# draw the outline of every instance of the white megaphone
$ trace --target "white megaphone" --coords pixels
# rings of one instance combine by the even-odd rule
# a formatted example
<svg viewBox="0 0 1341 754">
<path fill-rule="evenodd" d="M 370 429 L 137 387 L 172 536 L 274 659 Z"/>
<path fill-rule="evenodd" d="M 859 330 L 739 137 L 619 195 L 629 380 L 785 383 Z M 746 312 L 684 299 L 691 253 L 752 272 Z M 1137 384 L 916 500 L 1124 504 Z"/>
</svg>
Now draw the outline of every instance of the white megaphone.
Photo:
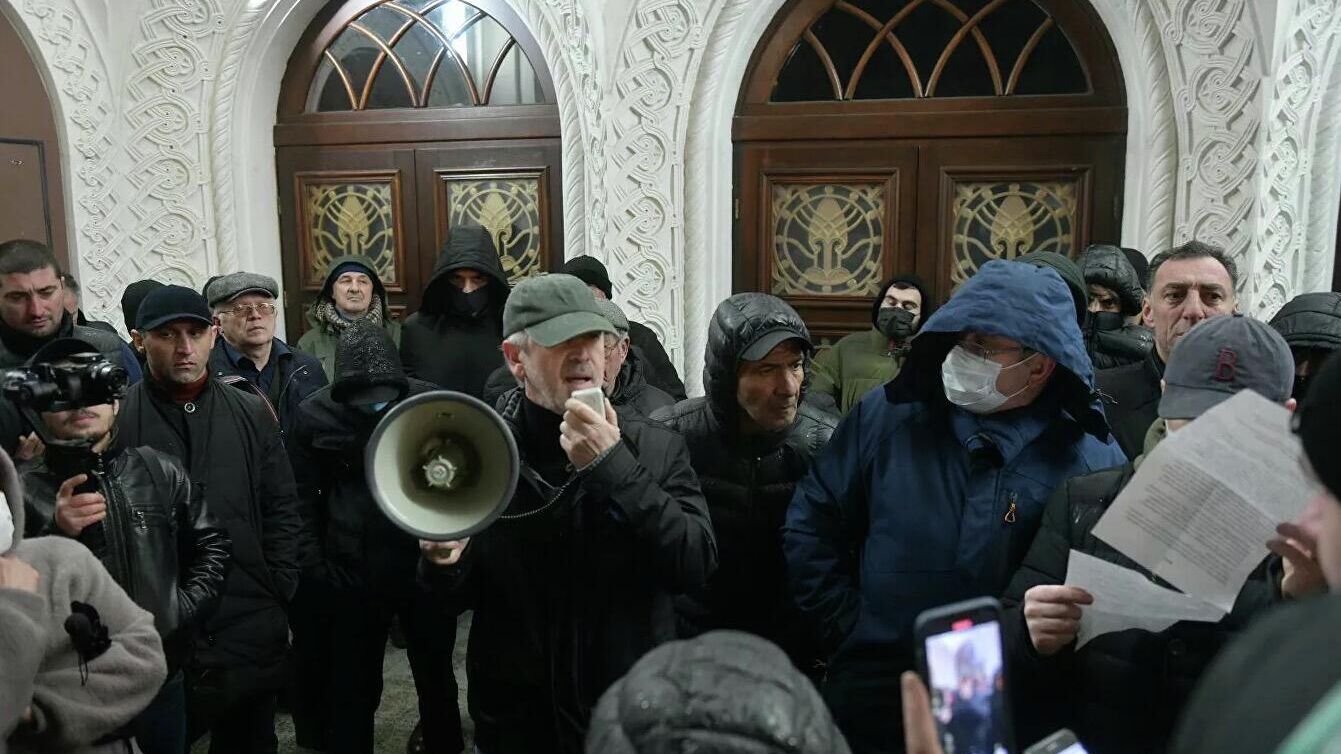
<svg viewBox="0 0 1341 754">
<path fill-rule="evenodd" d="M 499 517 L 510 502 L 517 485 L 520 463 L 515 440 L 501 417 L 484 402 L 466 394 L 449 391 L 435 391 L 412 396 L 391 408 L 375 427 L 365 451 L 365 469 L 369 488 L 380 508 L 393 523 L 421 540 L 441 541 L 464 539 L 485 529 Z"/>
</svg>

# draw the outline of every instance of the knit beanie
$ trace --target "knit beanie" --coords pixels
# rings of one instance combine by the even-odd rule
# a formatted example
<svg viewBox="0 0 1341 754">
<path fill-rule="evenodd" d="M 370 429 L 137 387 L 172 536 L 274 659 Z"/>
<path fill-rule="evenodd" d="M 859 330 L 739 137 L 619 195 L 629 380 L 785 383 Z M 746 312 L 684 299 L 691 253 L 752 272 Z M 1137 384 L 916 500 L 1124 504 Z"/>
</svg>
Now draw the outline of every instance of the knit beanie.
<svg viewBox="0 0 1341 754">
<path fill-rule="evenodd" d="M 397 348 L 386 329 L 364 319 L 352 321 L 341 333 L 336 348 L 334 369 L 335 373 L 331 391 L 334 401 L 351 405 L 363 405 L 400 399 L 408 390 L 408 379 L 401 364 Z"/>
<path fill-rule="evenodd" d="M 1333 497 L 1341 498 L 1341 466 L 1336 462 L 1341 453 L 1341 359 L 1334 353 L 1313 378 L 1304 401 L 1297 409 L 1293 418 L 1295 431 L 1300 438 L 1307 458 L 1317 476 Z"/>
<path fill-rule="evenodd" d="M 608 299 L 613 300 L 612 287 L 607 268 L 600 260 L 588 255 L 581 255 L 568 260 L 557 272 L 570 275 L 580 279 L 589 286 L 594 286 L 602 291 Z"/>
<path fill-rule="evenodd" d="M 121 307 L 127 332 L 135 329 L 136 317 L 141 304 L 147 295 L 156 289 L 164 287 L 164 283 L 151 279 L 147 279 L 134 282 L 127 286 L 121 298 Z"/>
<path fill-rule="evenodd" d="M 1059 274 L 1070 290 L 1075 303 L 1078 323 L 1083 327 L 1088 310 L 1088 287 L 1080 267 L 1069 257 L 1055 252 L 1035 251 L 1016 258 L 1016 261 L 1025 262 L 1040 267 L 1048 267 L 1053 269 Z"/>
</svg>

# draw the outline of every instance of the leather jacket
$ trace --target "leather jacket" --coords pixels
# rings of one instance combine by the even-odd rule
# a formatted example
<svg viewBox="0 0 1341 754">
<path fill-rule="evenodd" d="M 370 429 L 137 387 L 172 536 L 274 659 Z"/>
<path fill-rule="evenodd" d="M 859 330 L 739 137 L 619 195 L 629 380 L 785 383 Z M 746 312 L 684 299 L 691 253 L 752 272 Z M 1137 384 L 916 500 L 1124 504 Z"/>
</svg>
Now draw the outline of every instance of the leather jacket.
<svg viewBox="0 0 1341 754">
<path fill-rule="evenodd" d="M 225 581 L 232 546 L 227 531 L 216 524 L 209 514 L 198 486 L 193 486 L 184 469 L 171 458 L 146 446 L 97 455 L 91 473 L 101 494 L 107 499 L 107 515 L 101 525 L 87 526 L 77 539 L 93 552 L 134 602 L 154 616 L 155 626 L 163 640 L 170 671 L 182 664 L 196 628 L 217 605 Z M 29 526 L 39 533 L 60 534 L 54 523 L 54 505 L 62 480 L 41 461 L 22 474 Z"/>
</svg>

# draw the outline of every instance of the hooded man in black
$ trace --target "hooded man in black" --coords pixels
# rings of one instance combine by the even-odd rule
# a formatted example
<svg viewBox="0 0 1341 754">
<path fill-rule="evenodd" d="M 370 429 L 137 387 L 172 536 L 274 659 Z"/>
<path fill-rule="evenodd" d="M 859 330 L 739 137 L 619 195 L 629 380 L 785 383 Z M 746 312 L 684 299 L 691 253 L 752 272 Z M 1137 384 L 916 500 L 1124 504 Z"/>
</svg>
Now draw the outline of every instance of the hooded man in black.
<svg viewBox="0 0 1341 754">
<path fill-rule="evenodd" d="M 374 717 L 381 695 L 384 651 L 392 618 L 398 616 L 406 633 L 410 664 L 417 688 L 426 753 L 457 754 L 463 746 L 452 660 L 455 637 L 455 612 L 430 599 L 414 578 L 419 552 L 416 540 L 395 527 L 380 511 L 369 490 L 363 458 L 369 436 L 384 412 L 405 398 L 436 389 L 430 383 L 406 377 L 388 331 L 366 319 L 352 322 L 341 332 L 335 353 L 335 382 L 311 395 L 301 406 L 291 448 L 305 524 L 317 550 L 306 554 L 298 607 L 323 617 L 332 634 L 331 654 L 325 667 L 315 662 L 298 670 L 305 685 L 303 699 L 325 705 L 326 750 L 334 753 L 367 754 L 373 751 Z"/>
<path fill-rule="evenodd" d="M 691 635 L 722 628 L 749 631 L 779 644 L 801 671 L 814 674 L 821 657 L 819 637 L 795 607 L 787 588 L 780 530 L 797 481 L 808 472 L 813 457 L 826 445 L 838 419 L 805 402 L 806 372 L 813 351 L 807 327 L 792 307 L 777 297 L 761 293 L 741 293 L 720 303 L 710 325 L 705 353 L 704 385 L 707 396 L 685 400 L 652 416 L 683 435 L 702 486 L 717 537 L 719 567 L 702 592 L 681 597 L 677 604 L 681 633 Z"/>
<path fill-rule="evenodd" d="M 1341 292 L 1317 292 L 1298 295 L 1279 310 L 1270 323 L 1285 339 L 1289 345 L 1295 362 L 1295 380 L 1293 397 L 1301 401 L 1305 398 L 1310 382 L 1333 352 L 1341 348 Z"/>
<path fill-rule="evenodd" d="M 400 354 L 407 375 L 446 389 L 481 397 L 488 377 L 504 363 L 499 344 L 502 339 L 502 312 L 509 294 L 508 281 L 489 235 L 483 228 L 457 227 L 452 230 L 423 295 L 419 311 L 409 317 L 402 328 Z"/>
<path fill-rule="evenodd" d="M 1087 349 L 1096 369 L 1105 369 L 1142 361 L 1153 346 L 1153 332 L 1147 327 L 1129 321 L 1141 313 L 1146 293 L 1136 271 L 1120 247 L 1095 243 L 1087 248 L 1079 261 L 1088 290 L 1088 315 L 1083 326 Z"/>
</svg>

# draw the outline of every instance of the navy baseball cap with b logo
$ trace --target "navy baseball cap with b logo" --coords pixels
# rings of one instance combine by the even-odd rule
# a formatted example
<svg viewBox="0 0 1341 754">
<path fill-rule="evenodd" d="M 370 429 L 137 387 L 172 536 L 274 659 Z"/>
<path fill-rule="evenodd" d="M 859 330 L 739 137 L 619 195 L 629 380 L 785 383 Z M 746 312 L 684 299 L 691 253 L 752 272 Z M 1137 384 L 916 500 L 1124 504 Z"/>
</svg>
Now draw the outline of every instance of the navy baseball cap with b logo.
<svg viewBox="0 0 1341 754">
<path fill-rule="evenodd" d="M 1275 329 L 1263 322 L 1237 314 L 1208 319 L 1193 327 L 1178 343 L 1168 362 L 1164 376 L 1166 386 L 1159 405 L 1159 416 L 1166 419 L 1193 419 L 1242 390 L 1251 389 L 1273 402 L 1283 403 L 1290 398 L 1294 380 L 1294 361 L 1288 345 Z"/>
</svg>

